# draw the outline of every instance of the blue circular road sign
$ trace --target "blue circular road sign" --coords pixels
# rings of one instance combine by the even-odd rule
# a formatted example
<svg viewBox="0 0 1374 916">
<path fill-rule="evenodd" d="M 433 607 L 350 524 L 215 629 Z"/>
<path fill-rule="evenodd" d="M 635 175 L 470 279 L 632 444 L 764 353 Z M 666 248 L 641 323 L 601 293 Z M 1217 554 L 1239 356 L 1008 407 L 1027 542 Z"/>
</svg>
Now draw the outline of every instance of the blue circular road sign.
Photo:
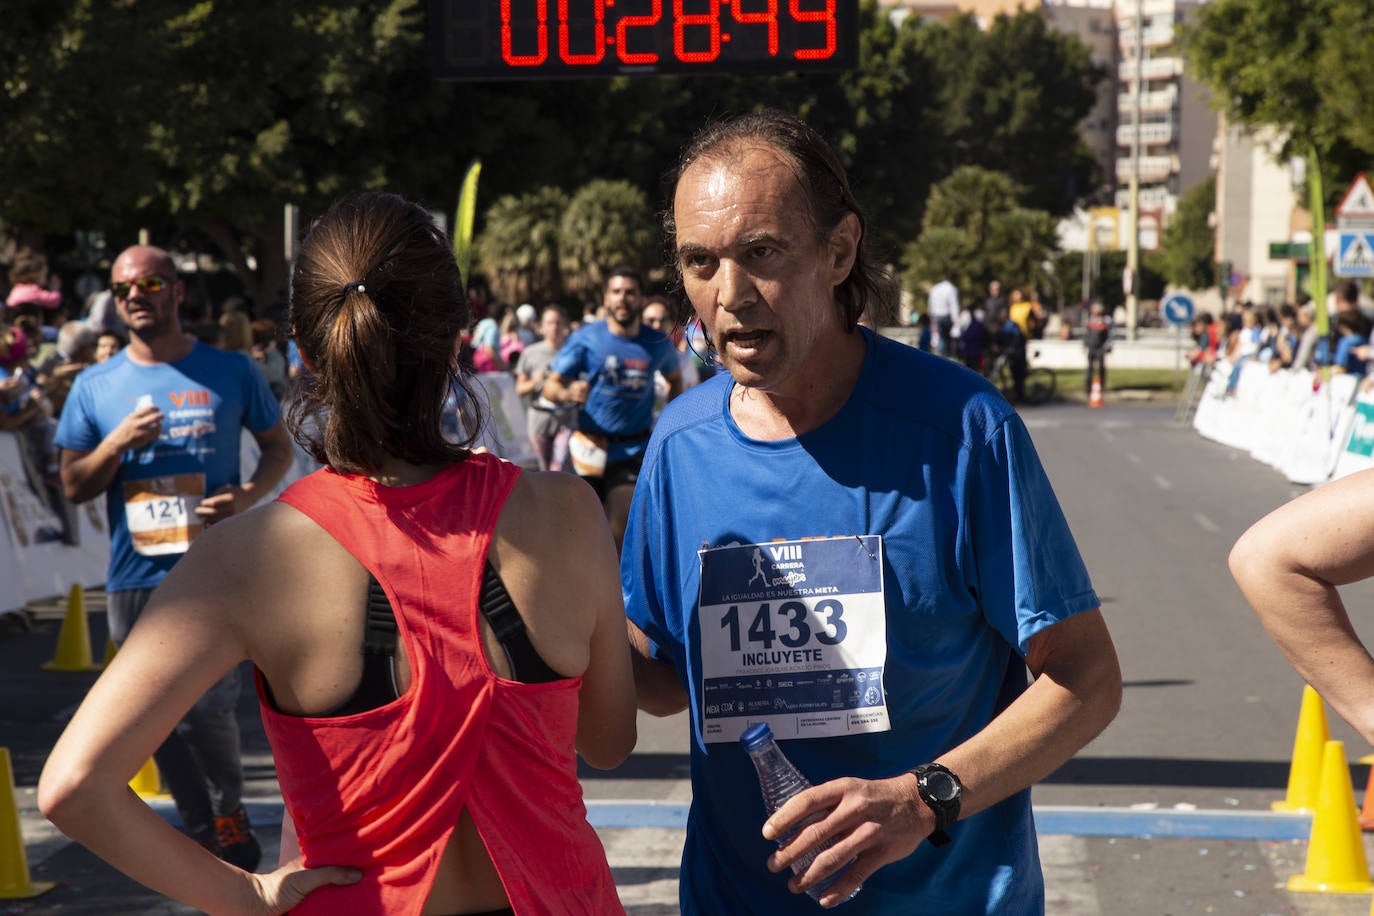
<svg viewBox="0 0 1374 916">
<path fill-rule="evenodd" d="M 1183 325 L 1191 321 L 1195 312 L 1195 306 L 1193 300 L 1185 294 L 1175 293 L 1167 297 L 1161 304 L 1162 316 L 1173 325 Z"/>
</svg>

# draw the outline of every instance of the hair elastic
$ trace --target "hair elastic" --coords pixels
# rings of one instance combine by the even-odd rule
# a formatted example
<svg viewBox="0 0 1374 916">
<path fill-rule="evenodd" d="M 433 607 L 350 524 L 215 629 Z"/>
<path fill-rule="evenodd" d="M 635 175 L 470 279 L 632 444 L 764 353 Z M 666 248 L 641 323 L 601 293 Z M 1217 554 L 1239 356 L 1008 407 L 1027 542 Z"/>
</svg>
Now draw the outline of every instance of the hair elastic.
<svg viewBox="0 0 1374 916">
<path fill-rule="evenodd" d="M 366 292 L 366 288 L 363 281 L 359 280 L 345 285 L 344 290 L 346 295 L 354 291 L 361 293 Z"/>
</svg>

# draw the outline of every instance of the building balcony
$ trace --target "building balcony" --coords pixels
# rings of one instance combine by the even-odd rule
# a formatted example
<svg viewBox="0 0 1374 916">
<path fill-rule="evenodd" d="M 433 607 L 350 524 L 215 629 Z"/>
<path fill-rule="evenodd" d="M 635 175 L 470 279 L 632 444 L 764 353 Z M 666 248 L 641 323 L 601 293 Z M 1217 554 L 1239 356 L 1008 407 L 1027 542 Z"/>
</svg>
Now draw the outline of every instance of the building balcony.
<svg viewBox="0 0 1374 916">
<path fill-rule="evenodd" d="M 1172 144 L 1177 137 L 1176 128 L 1172 121 L 1153 123 L 1143 123 L 1140 127 L 1140 137 L 1142 145 L 1153 146 Z M 1133 144 L 1134 127 L 1131 123 L 1118 126 L 1116 137 L 1118 147 L 1129 147 Z"/>
<path fill-rule="evenodd" d="M 1166 187 L 1157 186 L 1139 188 L 1138 194 L 1139 206 L 1143 209 L 1160 209 L 1166 212 L 1173 212 L 1173 196 Z M 1128 189 L 1120 189 L 1115 192 L 1115 205 L 1122 210 L 1128 210 L 1130 203 L 1130 194 Z"/>
<path fill-rule="evenodd" d="M 1183 57 L 1173 56 L 1156 57 L 1143 60 L 1141 64 L 1141 76 L 1144 80 L 1167 79 L 1182 75 L 1184 67 Z M 1118 75 L 1120 80 L 1129 84 L 1135 77 L 1135 64 L 1133 59 L 1125 59 L 1120 62 L 1118 69 Z"/>
<path fill-rule="evenodd" d="M 1176 85 L 1169 85 L 1164 89 L 1142 92 L 1140 100 L 1141 111 L 1146 113 L 1171 112 L 1177 104 L 1178 98 L 1178 90 Z M 1118 94 L 1117 98 L 1118 110 L 1121 114 L 1126 115 L 1133 111 L 1134 103 L 1132 94 L 1128 91 Z"/>
<path fill-rule="evenodd" d="M 1156 183 L 1166 180 L 1175 169 L 1175 156 L 1159 156 L 1140 156 L 1140 182 Z M 1116 172 L 1118 180 L 1124 182 L 1129 180 L 1131 176 L 1131 159 L 1128 155 L 1117 158 L 1116 165 Z"/>
<path fill-rule="evenodd" d="M 1175 32 L 1171 22 L 1163 26 L 1150 26 L 1144 29 L 1141 34 L 1141 45 L 1146 48 L 1157 48 L 1172 45 L 1176 39 Z M 1130 26 L 1125 26 L 1119 29 L 1119 45 L 1124 55 L 1132 52 L 1135 45 L 1135 29 Z"/>
</svg>

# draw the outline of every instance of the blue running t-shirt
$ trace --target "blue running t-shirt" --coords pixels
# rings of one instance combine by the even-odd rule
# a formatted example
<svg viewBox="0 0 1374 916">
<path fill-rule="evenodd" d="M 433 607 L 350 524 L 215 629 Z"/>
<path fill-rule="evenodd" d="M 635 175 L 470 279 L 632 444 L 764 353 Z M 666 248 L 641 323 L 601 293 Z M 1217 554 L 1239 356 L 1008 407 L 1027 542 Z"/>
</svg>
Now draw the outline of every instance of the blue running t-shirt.
<svg viewBox="0 0 1374 916">
<path fill-rule="evenodd" d="M 815 784 L 846 776 L 883 780 L 930 761 L 979 732 L 1028 686 L 1024 655 L 1034 633 L 1100 604 L 1022 419 L 987 381 L 955 363 L 864 332 L 868 352 L 856 387 L 841 410 L 821 427 L 789 440 L 761 441 L 746 436 L 729 413 L 732 379 L 725 373 L 685 392 L 665 409 L 652 438 L 635 491 L 622 554 L 622 581 L 628 614 L 682 678 L 690 697 L 692 798 L 680 882 L 681 912 L 687 916 L 799 913 L 817 908 L 764 866 L 773 846 L 759 833 L 766 816 L 755 772 L 737 737 L 746 724 L 768 720 L 790 760 Z M 945 848 L 922 843 L 909 857 L 881 868 L 840 912 L 855 916 L 920 914 L 1021 916 L 1044 911 L 1044 892 L 1028 790 L 955 823 Z"/>
<path fill-rule="evenodd" d="M 611 332 L 605 320 L 585 326 L 572 334 L 558 352 L 550 368 L 566 381 L 587 380 L 591 386 L 586 404 L 579 412 L 579 427 L 583 432 L 614 437 L 644 433 L 644 439 L 627 442 L 611 442 L 607 449 L 607 460 L 613 462 L 638 456 L 644 452 L 648 433 L 653 423 L 654 373 L 668 375 L 678 371 L 678 353 L 668 337 L 656 330 L 642 326 L 638 334 L 631 338 L 621 337 Z"/>
<path fill-rule="evenodd" d="M 91 451 L 141 404 L 151 403 L 164 413 L 161 437 L 149 446 L 125 453 L 106 497 L 112 542 L 107 587 L 111 591 L 155 587 L 185 551 L 201 528 L 194 514 L 195 504 L 225 484 L 240 484 L 241 428 L 262 433 L 278 423 L 280 409 L 260 370 L 244 355 L 220 350 L 197 342 L 187 356 L 177 362 L 148 366 L 130 360 L 127 349 L 106 362 L 83 370 L 77 377 L 59 421 L 56 443 L 61 448 L 84 452 Z"/>
</svg>

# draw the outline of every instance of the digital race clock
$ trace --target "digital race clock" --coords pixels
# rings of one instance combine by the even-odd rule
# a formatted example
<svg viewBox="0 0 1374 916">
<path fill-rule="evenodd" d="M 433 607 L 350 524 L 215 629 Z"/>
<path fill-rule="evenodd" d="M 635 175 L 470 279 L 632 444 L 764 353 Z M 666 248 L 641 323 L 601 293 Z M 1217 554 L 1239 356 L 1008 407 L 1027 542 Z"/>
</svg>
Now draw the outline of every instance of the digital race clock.
<svg viewBox="0 0 1374 916">
<path fill-rule="evenodd" d="M 431 0 L 431 45 L 437 77 L 449 79 L 510 79 L 718 72 L 838 71 L 856 66 L 858 55 L 857 0 Z"/>
</svg>

